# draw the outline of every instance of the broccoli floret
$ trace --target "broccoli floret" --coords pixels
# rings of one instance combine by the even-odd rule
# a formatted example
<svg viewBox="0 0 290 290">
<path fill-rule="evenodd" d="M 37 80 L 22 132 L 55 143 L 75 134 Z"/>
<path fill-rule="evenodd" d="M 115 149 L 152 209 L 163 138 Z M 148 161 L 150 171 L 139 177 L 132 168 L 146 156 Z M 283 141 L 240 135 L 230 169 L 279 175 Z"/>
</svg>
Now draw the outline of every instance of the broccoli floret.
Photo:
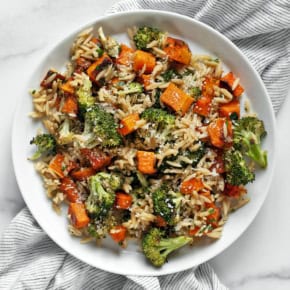
<svg viewBox="0 0 290 290">
<path fill-rule="evenodd" d="M 153 192 L 152 196 L 154 212 L 157 215 L 161 216 L 169 225 L 173 225 L 174 223 L 175 209 L 175 205 L 172 199 L 172 195 L 169 195 L 169 190 L 167 186 L 163 185 L 155 191 Z"/>
<path fill-rule="evenodd" d="M 89 183 L 88 181 L 90 193 L 85 203 L 86 208 L 89 214 L 94 217 L 103 217 L 107 216 L 114 203 L 115 199 L 115 191 L 122 186 L 122 178 L 118 175 L 101 172 L 89 178 Z"/>
<path fill-rule="evenodd" d="M 96 145 L 100 145 L 104 147 L 112 147 L 119 146 L 122 142 L 122 136 L 118 133 L 117 128 L 118 127 L 114 119 L 113 115 L 107 112 L 102 108 L 97 105 L 88 108 L 85 117 L 85 122 L 84 131 L 82 135 L 77 136 L 77 139 L 82 143 L 84 147 L 92 148 L 96 146 Z"/>
<path fill-rule="evenodd" d="M 171 238 L 166 238 L 163 231 L 156 228 L 153 228 L 143 236 L 142 241 L 142 249 L 146 258 L 156 267 L 161 267 L 167 260 L 167 256 L 172 252 L 177 249 L 182 247 L 192 241 L 192 238 L 184 236 L 182 236 Z"/>
<path fill-rule="evenodd" d="M 169 81 L 174 78 L 179 78 L 180 76 L 174 69 L 170 69 L 161 74 L 162 78 L 163 76 L 164 81 L 168 82 Z"/>
<path fill-rule="evenodd" d="M 244 117 L 234 122 L 234 136 L 233 140 L 235 148 L 240 150 L 257 163 L 263 168 L 267 167 L 267 152 L 261 149 L 261 140 L 265 137 L 267 133 L 266 133 L 263 121 L 258 119 L 255 117 Z"/>
<path fill-rule="evenodd" d="M 169 196 L 170 194 L 173 203 L 175 207 L 175 214 L 179 212 L 181 206 L 181 202 L 184 197 L 184 195 L 179 192 L 175 192 L 171 190 L 170 192 L 169 190 Z"/>
<path fill-rule="evenodd" d="M 87 234 L 91 237 L 96 239 L 100 239 L 105 238 L 110 229 L 116 225 L 116 219 L 114 215 L 107 215 L 109 216 L 99 218 L 97 217 L 98 218 L 91 217 L 91 221 L 87 228 Z"/>
<path fill-rule="evenodd" d="M 200 97 L 202 92 L 200 88 L 198 87 L 192 87 L 190 90 L 190 95 L 192 95 L 195 99 L 196 100 Z"/>
<path fill-rule="evenodd" d="M 56 141 L 53 135 L 51 134 L 40 134 L 42 135 L 38 135 L 31 140 L 30 143 L 31 144 L 35 144 L 37 147 L 37 151 L 28 159 L 33 160 L 39 159 L 41 156 L 54 155 L 56 152 Z"/>
<path fill-rule="evenodd" d="M 155 28 L 145 26 L 139 28 L 133 38 L 135 44 L 137 49 L 144 50 L 148 50 L 147 45 L 153 41 L 156 40 L 161 44 L 164 33 L 159 30 Z"/>
<path fill-rule="evenodd" d="M 226 175 L 226 180 L 229 184 L 236 185 L 245 185 L 250 182 L 254 181 L 255 177 L 254 173 L 250 171 L 250 170 L 240 151 L 233 149 L 229 150 L 227 150 L 224 154 L 224 160 Z"/>
<path fill-rule="evenodd" d="M 89 235 L 90 236 L 98 239 L 99 238 L 100 238 L 99 234 L 97 232 L 96 228 L 94 224 L 89 224 L 87 228 L 87 231 Z"/>
<path fill-rule="evenodd" d="M 116 173 L 112 174 L 114 173 L 109 174 L 107 173 L 100 173 L 101 177 L 105 178 L 104 179 L 103 181 L 108 189 L 109 188 L 111 189 L 109 190 L 115 191 L 121 188 L 123 184 L 124 181 L 121 175 Z"/>
<path fill-rule="evenodd" d="M 145 109 L 141 115 L 141 118 L 145 119 L 146 121 L 154 123 L 159 128 L 164 128 L 164 127 L 173 125 L 175 121 L 175 116 L 171 114 L 170 114 L 165 111 L 161 109 L 155 108 L 147 108 L 149 109 Z"/>
<path fill-rule="evenodd" d="M 65 119 L 63 123 L 61 125 L 59 129 L 58 136 L 57 140 L 59 144 L 63 145 L 68 144 L 72 142 L 73 142 L 74 134 L 74 133 L 70 131 L 70 123 L 69 119 Z"/>
<path fill-rule="evenodd" d="M 83 84 L 76 92 L 76 94 L 78 99 L 79 109 L 79 113 L 83 116 L 88 108 L 94 105 L 95 101 L 95 99 L 92 95 L 92 90 L 91 92 L 92 86 L 92 84 L 88 77 L 87 77 L 83 79 Z"/>
<path fill-rule="evenodd" d="M 141 84 L 137 82 L 132 82 L 127 85 L 128 86 L 123 87 L 124 89 L 120 91 L 118 91 L 118 95 L 122 95 L 135 94 L 141 93 L 143 92 L 143 88 Z"/>
</svg>

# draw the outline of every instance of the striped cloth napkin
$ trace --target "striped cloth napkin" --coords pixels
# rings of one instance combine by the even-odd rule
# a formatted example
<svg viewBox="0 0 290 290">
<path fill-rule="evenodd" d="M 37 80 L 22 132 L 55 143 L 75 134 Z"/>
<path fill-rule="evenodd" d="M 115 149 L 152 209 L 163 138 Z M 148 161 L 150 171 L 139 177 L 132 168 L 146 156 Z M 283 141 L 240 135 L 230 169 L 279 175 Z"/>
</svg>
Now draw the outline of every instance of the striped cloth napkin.
<svg viewBox="0 0 290 290">
<path fill-rule="evenodd" d="M 47 236 L 38 225 L 27 209 L 23 209 L 13 220 L 0 241 L 0 289 L 151 289 L 216 289 L 221 290 L 227 288 L 221 284 L 211 267 L 206 263 L 196 268 L 175 274 L 159 277 L 150 277 L 124 276 L 108 273 L 92 267 L 81 262 L 68 254 L 61 249 L 52 241 Z M 125 0 L 118 3 L 110 9 L 109 13 L 128 10 L 153 9 L 171 11 L 192 17 L 209 25 L 218 30 L 228 37 L 244 52 L 261 76 L 269 92 L 276 113 L 287 94 L 290 74 L 290 3 L 286 0 L 267 1 L 261 0 L 252 1 L 210 0 Z"/>
</svg>

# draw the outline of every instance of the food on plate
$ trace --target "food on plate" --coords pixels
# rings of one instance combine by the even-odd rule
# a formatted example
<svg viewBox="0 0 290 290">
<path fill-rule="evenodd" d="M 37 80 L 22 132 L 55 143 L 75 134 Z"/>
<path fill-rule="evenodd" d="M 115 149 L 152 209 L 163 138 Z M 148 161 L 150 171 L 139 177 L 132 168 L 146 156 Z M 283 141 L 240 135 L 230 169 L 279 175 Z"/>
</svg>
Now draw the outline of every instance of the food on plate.
<svg viewBox="0 0 290 290">
<path fill-rule="evenodd" d="M 221 60 L 213 56 L 195 54 L 184 40 L 169 36 L 167 32 L 151 27 L 134 28 L 129 30 L 131 45 L 120 43 L 110 36 L 106 36 L 100 26 L 96 35 L 90 28 L 78 35 L 72 46 L 70 59 L 63 73 L 51 68 L 40 83 L 40 88 L 32 91 L 34 110 L 30 116 L 43 122 L 46 133 L 39 132 L 30 142 L 37 147 L 30 158 L 43 179 L 44 186 L 55 210 L 59 212 L 63 203 L 68 203 L 69 230 L 73 235 L 81 237 L 83 241 L 101 240 L 107 236 L 124 248 L 129 239 L 138 239 L 145 256 L 154 266 L 159 267 L 165 263 L 170 253 L 188 244 L 192 245 L 221 237 L 223 227 L 230 213 L 248 202 L 246 185 L 255 180 L 255 168 L 267 168 L 267 152 L 262 149 L 262 141 L 266 134 L 264 123 L 254 114 L 241 114 L 241 100 L 244 89 L 233 72 L 224 72 Z"/>
</svg>

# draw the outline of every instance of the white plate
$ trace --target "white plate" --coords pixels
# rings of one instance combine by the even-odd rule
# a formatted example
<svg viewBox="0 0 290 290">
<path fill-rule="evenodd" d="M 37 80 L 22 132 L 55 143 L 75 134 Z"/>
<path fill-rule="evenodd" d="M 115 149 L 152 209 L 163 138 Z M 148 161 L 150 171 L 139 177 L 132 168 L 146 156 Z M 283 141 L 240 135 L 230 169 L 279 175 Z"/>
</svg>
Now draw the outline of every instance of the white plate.
<svg viewBox="0 0 290 290">
<path fill-rule="evenodd" d="M 261 207 L 266 197 L 273 174 L 275 149 L 275 123 L 273 110 L 265 88 L 259 76 L 239 49 L 226 38 L 208 26 L 184 16 L 172 13 L 149 10 L 145 11 L 121 13 L 103 17 L 75 32 L 58 44 L 40 64 L 33 73 L 15 116 L 12 141 L 13 160 L 17 181 L 25 201 L 31 212 L 39 224 L 52 240 L 65 250 L 77 258 L 95 267 L 115 273 L 129 275 L 164 275 L 184 270 L 200 264 L 216 256 L 232 244 L 245 230 L 251 223 Z M 103 242 L 103 247 L 97 247 L 93 244 L 81 245 L 78 238 L 72 237 L 67 230 L 67 223 L 65 210 L 63 216 L 59 216 L 51 209 L 51 203 L 46 196 L 41 179 L 35 171 L 32 163 L 27 161 L 27 157 L 32 155 L 33 148 L 28 144 L 41 124 L 28 118 L 28 114 L 32 109 L 32 102 L 27 92 L 31 88 L 38 88 L 41 79 L 50 67 L 62 69 L 68 60 L 70 47 L 73 40 L 79 31 L 90 25 L 97 27 L 103 26 L 106 35 L 112 35 L 120 41 L 129 42 L 126 34 L 127 28 L 134 25 L 138 26 L 146 24 L 157 27 L 183 39 L 189 44 L 193 53 L 208 53 L 219 58 L 239 77 L 251 101 L 253 108 L 264 121 L 268 134 L 264 142 L 263 147 L 268 149 L 269 166 L 265 171 L 257 172 L 256 181 L 248 187 L 251 203 L 230 215 L 229 220 L 224 228 L 223 234 L 221 239 L 209 245 L 194 247 L 185 247 L 170 257 L 169 262 L 160 269 L 156 269 L 147 262 L 137 246 L 133 243 L 125 251 L 110 241 Z"/>
</svg>

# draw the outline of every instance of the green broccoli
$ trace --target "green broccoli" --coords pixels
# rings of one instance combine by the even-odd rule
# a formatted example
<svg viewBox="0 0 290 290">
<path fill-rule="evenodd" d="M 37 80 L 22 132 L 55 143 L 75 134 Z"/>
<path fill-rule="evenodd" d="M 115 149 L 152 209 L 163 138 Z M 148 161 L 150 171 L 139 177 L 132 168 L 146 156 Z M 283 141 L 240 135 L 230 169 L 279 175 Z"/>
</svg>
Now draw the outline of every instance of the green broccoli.
<svg viewBox="0 0 290 290">
<path fill-rule="evenodd" d="M 103 179 L 103 184 L 112 191 L 114 191 L 114 192 L 122 187 L 124 181 L 122 176 L 120 174 L 116 173 L 110 173 L 112 174 L 104 173 L 99 173 L 99 174 Z"/>
<path fill-rule="evenodd" d="M 95 99 L 92 95 L 92 84 L 88 77 L 87 77 L 83 80 L 83 84 L 76 92 L 77 97 L 78 101 L 79 113 L 83 116 L 88 108 L 94 105 L 95 101 Z"/>
<path fill-rule="evenodd" d="M 112 147 L 119 146 L 122 142 L 122 136 L 118 133 L 117 128 L 118 127 L 115 121 L 113 116 L 98 105 L 93 106 L 88 108 L 86 114 L 85 112 L 84 130 L 83 134 L 75 137 L 82 143 L 84 147 L 92 148 L 96 146 L 96 145 L 100 145 L 104 147 Z"/>
<path fill-rule="evenodd" d="M 245 185 L 250 182 L 254 182 L 255 176 L 253 172 L 251 172 L 246 162 L 243 157 L 242 153 L 240 151 L 233 149 L 229 149 L 231 150 L 227 150 L 224 154 L 224 162 L 226 174 L 226 182 L 233 185 Z"/>
<path fill-rule="evenodd" d="M 70 123 L 69 119 L 65 119 L 63 123 L 61 124 L 58 132 L 58 136 L 57 140 L 59 144 L 63 145 L 68 144 L 72 142 L 73 142 L 74 134 L 74 133 L 70 131 Z"/>
<path fill-rule="evenodd" d="M 234 147 L 240 150 L 257 163 L 263 168 L 267 168 L 267 152 L 261 149 L 261 140 L 265 137 L 267 133 L 266 133 L 263 121 L 258 119 L 255 117 L 244 117 L 234 122 L 234 138 L 233 136 Z"/>
<path fill-rule="evenodd" d="M 161 77 L 163 77 L 164 81 L 169 82 L 171 79 L 176 78 L 180 78 L 180 76 L 174 69 L 170 69 L 161 74 Z"/>
<path fill-rule="evenodd" d="M 85 203 L 86 208 L 89 214 L 94 217 L 103 217 L 107 216 L 114 203 L 115 199 L 115 191 L 122 186 L 122 178 L 118 175 L 101 172 L 89 178 L 89 183 L 88 181 L 90 193 Z"/>
<path fill-rule="evenodd" d="M 190 95 L 192 95 L 195 99 L 196 100 L 200 97 L 202 92 L 200 88 L 198 87 L 193 87 L 188 91 L 190 91 Z"/>
<path fill-rule="evenodd" d="M 170 114 L 165 111 L 161 109 L 155 108 L 148 108 L 143 111 L 141 115 L 141 118 L 145 119 L 146 121 L 154 123 L 157 127 L 158 128 L 162 129 L 168 126 L 170 126 L 174 124 L 175 120 L 175 116 L 171 114 Z"/>
<path fill-rule="evenodd" d="M 161 164 L 158 168 L 159 173 L 160 172 L 164 172 L 164 170 L 171 168 L 170 164 L 166 163 L 169 161 L 170 162 L 174 162 L 178 163 L 183 167 L 185 167 L 190 164 L 192 167 L 196 167 L 199 162 L 206 152 L 206 149 L 204 143 L 201 143 L 200 147 L 195 151 L 192 151 L 186 150 L 180 154 L 176 156 L 172 156 L 164 158 L 162 163 Z M 184 161 L 184 156 L 187 160 L 187 162 Z"/>
<path fill-rule="evenodd" d="M 179 192 L 175 192 L 171 190 L 170 192 L 169 190 L 169 196 L 170 196 L 173 203 L 175 207 L 175 214 L 178 213 L 181 207 L 181 202 L 184 197 L 184 195 Z"/>
<path fill-rule="evenodd" d="M 114 215 L 109 215 L 105 217 L 96 217 L 98 218 L 91 217 L 91 219 L 90 223 L 87 228 L 87 234 L 91 237 L 97 239 L 101 239 L 106 237 L 106 235 L 110 230 L 110 229 L 116 225 L 116 219 Z"/>
<path fill-rule="evenodd" d="M 160 109 L 161 107 L 160 101 L 160 97 L 162 92 L 160 88 L 157 88 L 154 92 L 154 96 L 153 94 L 155 101 L 155 102 L 153 106 L 151 107 L 156 108 Z"/>
<path fill-rule="evenodd" d="M 167 256 L 172 252 L 184 246 L 192 241 L 192 238 L 184 236 L 182 236 L 171 238 L 166 238 L 164 232 L 156 228 L 152 228 L 143 236 L 142 241 L 142 249 L 146 258 L 156 267 L 161 267 L 167 260 Z"/>
<path fill-rule="evenodd" d="M 173 225 L 174 223 L 175 209 L 175 205 L 172 199 L 172 195 L 169 195 L 169 190 L 167 186 L 166 185 L 162 185 L 162 186 L 153 192 L 152 196 L 154 213 L 157 215 L 161 216 L 169 225 Z"/>
<path fill-rule="evenodd" d="M 141 93 L 143 92 L 143 88 L 141 84 L 137 82 L 132 82 L 130 83 L 124 87 L 123 86 L 123 90 L 119 91 L 118 90 L 118 95 L 122 96 L 123 95 L 134 94 Z"/>
<path fill-rule="evenodd" d="M 201 143 L 200 147 L 195 151 L 191 151 L 187 150 L 184 152 L 183 156 L 187 157 L 191 162 L 191 166 L 194 167 L 196 167 L 199 162 L 204 155 L 205 155 L 206 151 L 206 149 L 204 143 Z M 187 164 L 183 161 L 181 161 L 181 165 L 184 166 Z"/>
<path fill-rule="evenodd" d="M 40 134 L 33 138 L 30 142 L 30 144 L 35 144 L 37 147 L 37 151 L 28 159 L 33 160 L 39 159 L 41 156 L 54 155 L 56 152 L 56 141 L 53 135 L 51 134 Z"/>
<path fill-rule="evenodd" d="M 159 42 L 159 44 L 161 44 L 164 33 L 159 30 L 158 29 L 146 26 L 139 28 L 133 38 L 135 44 L 137 49 L 144 50 L 148 50 L 147 45 L 153 41 L 155 40 Z"/>
</svg>

